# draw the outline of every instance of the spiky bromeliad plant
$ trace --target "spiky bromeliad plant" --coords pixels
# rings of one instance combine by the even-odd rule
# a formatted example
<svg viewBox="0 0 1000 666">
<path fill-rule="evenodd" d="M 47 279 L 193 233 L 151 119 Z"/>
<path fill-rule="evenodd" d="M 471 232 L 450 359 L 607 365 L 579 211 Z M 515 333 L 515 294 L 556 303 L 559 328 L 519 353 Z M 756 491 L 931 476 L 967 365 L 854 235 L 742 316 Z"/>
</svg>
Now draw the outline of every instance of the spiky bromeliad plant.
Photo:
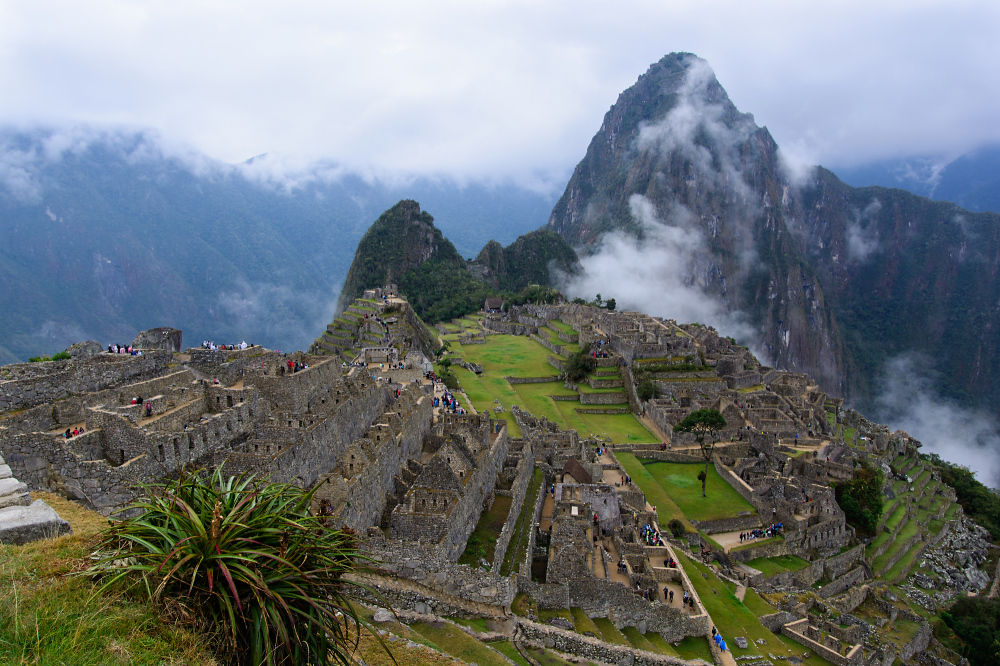
<svg viewBox="0 0 1000 666">
<path fill-rule="evenodd" d="M 226 477 L 219 468 L 209 479 L 193 473 L 172 481 L 146 486 L 144 496 L 131 506 L 136 515 L 111 526 L 103 536 L 100 551 L 105 555 L 89 572 L 106 575 L 104 588 L 124 584 L 134 586 L 157 602 L 179 605 L 183 613 L 197 619 L 219 641 L 217 653 L 223 662 L 275 666 L 336 663 L 350 664 L 363 621 L 348 602 L 357 585 L 344 579 L 344 575 L 358 570 L 359 560 L 355 538 L 348 532 L 328 528 L 308 511 L 313 493 L 290 485 L 265 483 L 250 476 Z"/>
</svg>

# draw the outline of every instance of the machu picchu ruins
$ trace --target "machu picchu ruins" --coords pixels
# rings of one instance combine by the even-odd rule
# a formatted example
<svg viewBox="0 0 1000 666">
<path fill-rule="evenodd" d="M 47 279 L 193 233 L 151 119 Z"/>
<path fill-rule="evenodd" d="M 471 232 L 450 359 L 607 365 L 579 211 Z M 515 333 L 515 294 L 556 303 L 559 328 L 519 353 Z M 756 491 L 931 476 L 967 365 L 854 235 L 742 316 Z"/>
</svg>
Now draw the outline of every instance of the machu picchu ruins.
<svg viewBox="0 0 1000 666">
<path fill-rule="evenodd" d="M 113 518 L 130 504 L 140 484 L 193 471 L 218 469 L 313 489 L 314 510 L 330 528 L 351 528 L 380 567 L 372 588 L 407 621 L 491 622 L 524 656 L 539 648 L 610 664 L 796 663 L 887 666 L 895 661 L 958 665 L 962 659 L 932 637 L 931 618 L 959 595 L 997 593 L 995 572 L 981 569 L 990 548 L 987 532 L 965 517 L 954 493 L 910 436 L 869 421 L 820 389 L 809 376 L 763 366 L 748 350 L 706 326 L 577 304 L 496 306 L 428 329 L 392 285 L 367 291 L 346 308 L 307 352 L 283 353 L 247 344 L 181 347 L 181 332 L 163 328 L 141 333 L 126 355 L 93 344 L 69 359 L 0 367 L 0 507 L 0 541 L 12 543 L 60 534 L 70 527 L 30 491 L 52 493 Z M 882 473 L 884 509 L 872 534 L 860 534 L 838 502 L 836 484 L 852 480 L 861 468 Z M 726 423 L 708 444 L 678 425 L 700 409 L 718 412 Z M 564 370 L 575 355 L 594 362 L 583 381 L 570 381 Z M 639 383 L 651 383 L 654 396 L 640 399 Z"/>
</svg>

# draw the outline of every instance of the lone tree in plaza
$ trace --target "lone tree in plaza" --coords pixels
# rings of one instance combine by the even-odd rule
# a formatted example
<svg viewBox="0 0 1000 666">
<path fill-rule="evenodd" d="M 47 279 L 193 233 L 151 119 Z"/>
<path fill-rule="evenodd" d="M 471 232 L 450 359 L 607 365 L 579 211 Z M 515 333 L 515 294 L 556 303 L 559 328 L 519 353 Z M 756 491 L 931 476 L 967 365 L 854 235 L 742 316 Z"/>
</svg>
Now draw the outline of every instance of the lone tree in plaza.
<svg viewBox="0 0 1000 666">
<path fill-rule="evenodd" d="M 693 432 L 699 445 L 705 461 L 705 470 L 698 475 L 702 483 L 703 497 L 706 497 L 706 485 L 708 470 L 708 464 L 712 458 L 717 440 L 718 432 L 725 428 L 727 424 L 721 413 L 714 409 L 701 409 L 691 413 L 673 427 L 673 432 Z M 710 437 L 711 441 L 707 441 L 705 437 Z"/>
</svg>

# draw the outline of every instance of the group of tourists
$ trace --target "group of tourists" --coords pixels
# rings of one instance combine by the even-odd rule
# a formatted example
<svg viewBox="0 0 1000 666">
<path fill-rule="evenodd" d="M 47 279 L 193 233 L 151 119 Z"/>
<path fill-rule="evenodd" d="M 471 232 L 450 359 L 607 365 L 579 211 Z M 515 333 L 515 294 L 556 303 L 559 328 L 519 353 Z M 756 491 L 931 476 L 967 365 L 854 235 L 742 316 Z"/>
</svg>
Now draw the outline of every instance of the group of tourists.
<svg viewBox="0 0 1000 666">
<path fill-rule="evenodd" d="M 126 346 L 114 344 L 108 346 L 107 353 L 134 355 L 141 355 L 141 351 L 135 349 L 130 345 Z"/>
<path fill-rule="evenodd" d="M 237 350 L 243 350 L 257 346 L 254 344 L 249 344 L 244 341 L 239 343 L 217 345 L 212 341 L 203 341 L 201 346 L 203 349 L 215 351 L 220 350 L 230 351 Z"/>
<path fill-rule="evenodd" d="M 631 485 L 632 481 L 630 476 L 624 474 L 621 478 L 621 482 L 614 485 L 619 486 Z"/>
<path fill-rule="evenodd" d="M 287 374 L 293 374 L 298 372 L 309 368 L 308 364 L 294 360 L 288 360 L 282 368 L 282 374 L 286 374 L 285 369 L 287 366 Z"/>
<path fill-rule="evenodd" d="M 783 534 L 783 524 L 778 522 L 761 529 L 756 529 L 746 532 L 740 534 L 740 541 L 745 542 L 760 539 L 766 539 Z"/>
<path fill-rule="evenodd" d="M 648 546 L 660 546 L 664 545 L 657 531 L 652 528 L 649 524 L 645 524 L 640 528 L 639 533 L 640 539 Z"/>
<path fill-rule="evenodd" d="M 677 568 L 677 564 L 676 560 L 672 557 L 669 558 L 664 560 L 664 566 L 668 568 Z"/>
<path fill-rule="evenodd" d="M 685 590 L 683 594 L 682 601 L 682 605 L 686 607 L 695 608 L 694 596 L 690 594 Z M 672 603 L 673 598 L 671 592 L 669 598 Z"/>
<path fill-rule="evenodd" d="M 467 414 L 466 410 L 460 406 L 460 404 L 450 392 L 446 391 L 441 398 L 435 398 L 433 406 L 436 407 L 441 407 L 450 413 L 461 414 Z"/>
<path fill-rule="evenodd" d="M 64 438 L 67 439 L 83 434 L 85 431 L 83 427 L 76 427 L 71 430 L 67 429 L 63 435 Z"/>
<path fill-rule="evenodd" d="M 656 588 L 650 588 L 642 589 L 640 584 L 636 583 L 636 589 L 637 593 L 646 601 L 651 601 L 656 599 Z"/>
<path fill-rule="evenodd" d="M 727 652 L 727 647 L 725 642 L 722 638 L 720 632 L 719 634 L 713 626 L 712 628 L 713 640 L 718 648 L 723 652 Z"/>
</svg>

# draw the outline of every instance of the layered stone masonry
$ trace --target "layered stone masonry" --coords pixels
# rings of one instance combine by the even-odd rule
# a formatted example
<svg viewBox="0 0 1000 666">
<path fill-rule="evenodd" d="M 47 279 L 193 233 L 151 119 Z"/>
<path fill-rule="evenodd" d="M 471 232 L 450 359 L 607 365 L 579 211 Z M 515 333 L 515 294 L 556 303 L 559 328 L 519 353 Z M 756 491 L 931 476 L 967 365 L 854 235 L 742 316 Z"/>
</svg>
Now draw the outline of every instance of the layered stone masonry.
<svg viewBox="0 0 1000 666">
<path fill-rule="evenodd" d="M 492 566 L 492 571 L 498 574 L 503 562 L 512 537 L 525 500 L 525 496 L 534 472 L 534 459 L 531 444 L 526 442 L 520 452 L 520 457 L 516 467 L 515 477 L 511 489 L 512 503 L 505 521 L 494 547 L 494 556 Z M 544 489 L 540 488 L 539 495 L 544 496 Z"/>
</svg>

